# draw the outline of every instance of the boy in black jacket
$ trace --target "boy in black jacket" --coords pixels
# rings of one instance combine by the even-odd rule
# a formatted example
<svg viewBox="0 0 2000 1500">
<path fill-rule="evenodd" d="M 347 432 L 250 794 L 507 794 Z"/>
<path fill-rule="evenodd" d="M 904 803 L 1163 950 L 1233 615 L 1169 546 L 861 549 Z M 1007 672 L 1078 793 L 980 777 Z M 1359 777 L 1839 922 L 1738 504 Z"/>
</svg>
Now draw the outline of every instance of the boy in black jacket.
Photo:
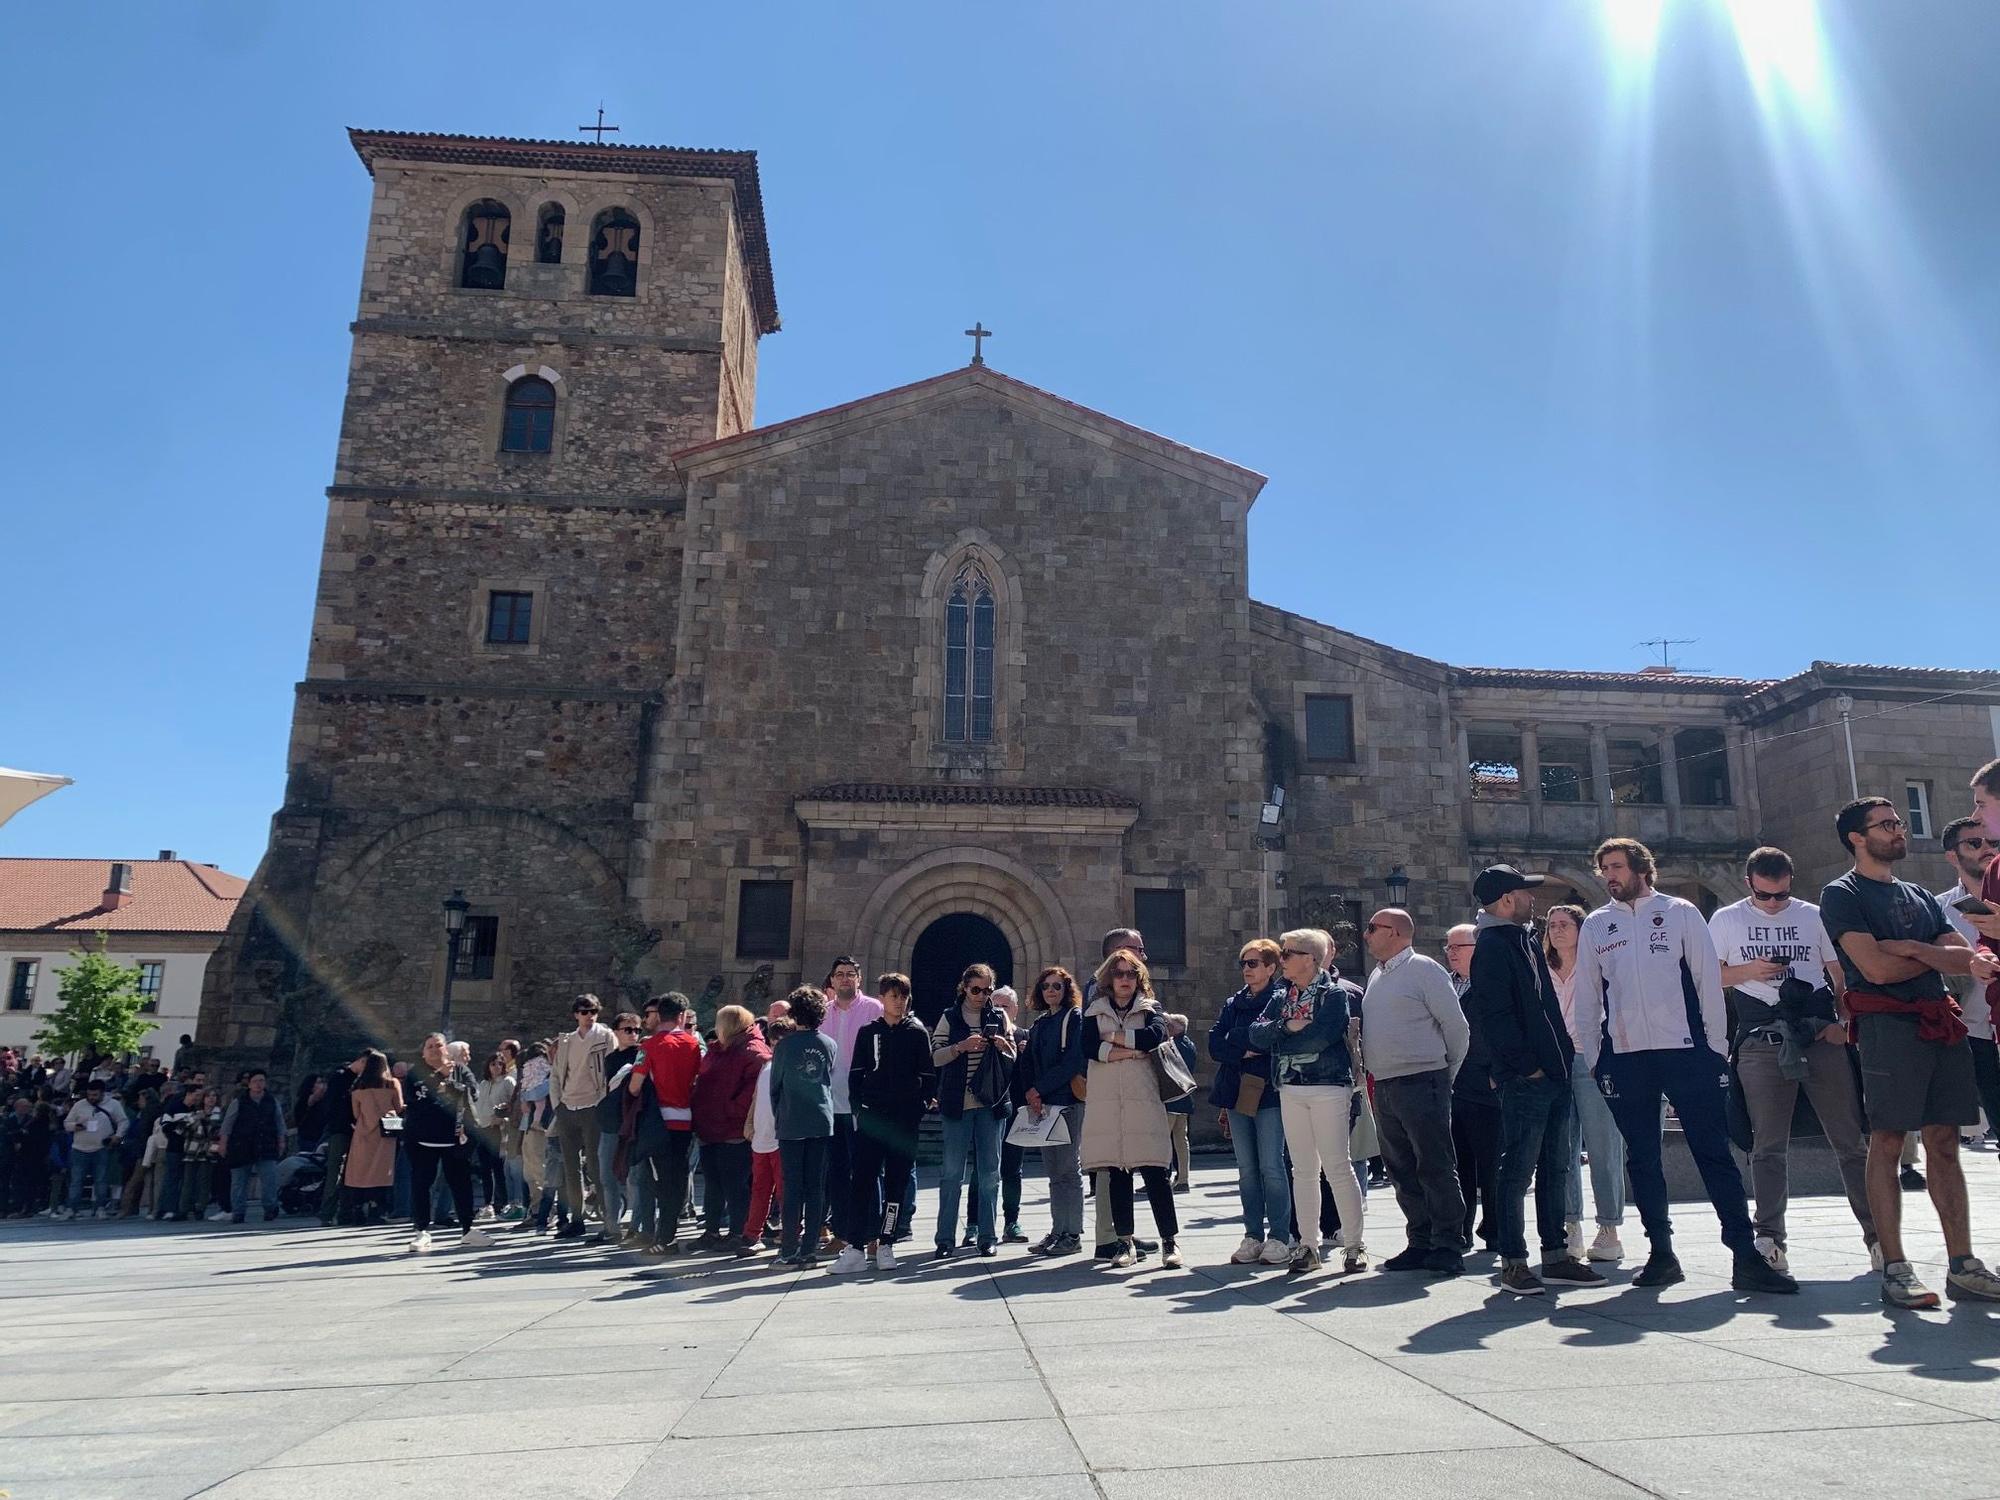
<svg viewBox="0 0 2000 1500">
<path fill-rule="evenodd" d="M 914 1163 L 919 1125 L 937 1083 L 928 1028 L 910 1014 L 911 983 L 906 975 L 891 973 L 879 977 L 876 989 L 885 1013 L 858 1032 L 850 1064 L 849 1095 L 856 1121 L 851 1179 L 853 1225 L 879 1224 L 879 1232 L 866 1248 L 849 1244 L 830 1268 L 837 1274 L 865 1270 L 871 1254 L 877 1270 L 895 1268 L 893 1244 L 900 1211 L 914 1186 Z"/>
<path fill-rule="evenodd" d="M 1500 865 L 1483 870 L 1473 884 L 1474 899 L 1480 906 L 1466 1005 L 1488 1054 L 1501 1110 L 1501 1141 L 1495 1227 L 1502 1263 L 1500 1286 L 1521 1296 L 1544 1293 L 1544 1278 L 1577 1285 L 1604 1285 L 1604 1277 L 1567 1254 L 1564 1205 L 1571 1158 L 1573 1049 L 1543 953 L 1525 924 L 1532 915 L 1531 888 L 1543 883 L 1543 876 L 1527 876 L 1510 866 Z M 1531 1175 L 1535 1181 L 1536 1213 L 1543 1263 L 1540 1277 L 1528 1266 L 1524 1220 L 1525 1197 Z"/>
</svg>

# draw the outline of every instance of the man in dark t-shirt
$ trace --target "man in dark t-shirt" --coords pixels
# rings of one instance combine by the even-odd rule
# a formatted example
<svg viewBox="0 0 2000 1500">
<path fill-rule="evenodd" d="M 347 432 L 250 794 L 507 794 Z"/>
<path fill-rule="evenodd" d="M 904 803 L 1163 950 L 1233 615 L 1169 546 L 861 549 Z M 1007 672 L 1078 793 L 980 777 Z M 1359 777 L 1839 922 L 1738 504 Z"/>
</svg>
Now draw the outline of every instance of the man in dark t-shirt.
<svg viewBox="0 0 2000 1500">
<path fill-rule="evenodd" d="M 1915 885 L 1896 879 L 1893 866 L 1908 854 L 1907 828 L 1893 803 L 1875 796 L 1850 802 L 1838 815 L 1835 830 L 1854 861 L 1854 869 L 1825 887 L 1820 902 L 1822 920 L 1840 955 L 1848 986 L 1843 1002 L 1858 1034 L 1865 1110 L 1869 1121 L 1868 1198 L 1882 1258 L 1882 1297 L 1891 1307 L 1936 1307 L 1939 1297 L 1917 1280 L 1901 1244 L 1899 1164 L 1905 1138 L 1912 1130 L 1922 1133 L 1931 1197 L 1940 1217 L 1950 1261 L 1947 1289 L 1956 1297 L 2000 1302 L 2000 1280 L 1972 1254 L 1966 1186 L 1958 1157 L 1959 1128 L 1977 1121 L 1979 1103 L 1967 1033 L 1942 980 L 1946 973 L 1991 980 L 1997 968 L 1991 955 L 1974 953 L 1950 925 L 1934 897 Z"/>
</svg>

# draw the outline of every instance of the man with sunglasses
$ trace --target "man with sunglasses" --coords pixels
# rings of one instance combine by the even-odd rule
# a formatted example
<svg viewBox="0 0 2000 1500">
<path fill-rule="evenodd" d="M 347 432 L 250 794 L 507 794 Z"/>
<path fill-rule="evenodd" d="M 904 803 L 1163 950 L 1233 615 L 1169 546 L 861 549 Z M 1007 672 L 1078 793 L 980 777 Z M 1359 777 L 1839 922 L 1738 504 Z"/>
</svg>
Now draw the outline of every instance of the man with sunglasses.
<svg viewBox="0 0 2000 1500">
<path fill-rule="evenodd" d="M 1746 859 L 1744 877 L 1749 897 L 1715 911 L 1708 925 L 1720 961 L 1722 984 L 1736 994 L 1740 1023 L 1735 1062 L 1755 1141 L 1750 1155 L 1756 1251 L 1777 1271 L 1787 1271 L 1788 1148 L 1797 1096 L 1803 1086 L 1839 1166 L 1847 1196 L 1876 1270 L 1882 1269 L 1867 1194 L 1865 1129 L 1844 1026 L 1829 1007 L 1824 1024 L 1789 1022 L 1779 1013 L 1780 987 L 1789 976 L 1831 992 L 1836 1002 L 1845 989 L 1844 977 L 1816 905 L 1792 897 L 1794 865 L 1783 849 L 1761 846 Z"/>
<path fill-rule="evenodd" d="M 1947 824 L 1939 834 L 1944 854 L 1960 877 L 1958 884 L 1936 894 L 1947 920 L 1969 946 L 1979 947 L 1981 937 L 1970 919 L 1956 905 L 1978 892 L 2000 846 L 2000 840 L 1987 833 L 1976 817 L 1962 817 Z M 1988 1131 L 2000 1133 L 2000 1050 L 1997 1050 L 1988 989 L 1967 977 L 1947 981 L 1959 1003 L 1975 1066 L 1975 1078 Z"/>
<path fill-rule="evenodd" d="M 1949 1260 L 1947 1290 L 1955 1297 L 2000 1302 L 2000 1280 L 1972 1252 L 1966 1184 L 1958 1157 L 1958 1131 L 1977 1120 L 1979 1103 L 1966 1029 L 1946 991 L 1944 975 L 1969 973 L 1983 984 L 2000 974 L 1991 954 L 1969 949 L 1929 892 L 1896 878 L 1893 867 L 1908 854 L 1907 825 L 1888 798 L 1864 796 L 1841 808 L 1834 830 L 1855 863 L 1848 873 L 1825 886 L 1820 904 L 1824 923 L 1838 948 L 1848 987 L 1844 1003 L 1858 1033 L 1865 1107 L 1869 1123 L 1868 1196 L 1884 1259 L 1881 1296 L 1886 1304 L 1900 1308 L 1936 1308 L 1940 1299 L 1917 1279 L 1902 1247 L 1899 1169 L 1906 1134 L 1919 1130 L 1925 1150 L 1929 1192 L 1940 1219 Z"/>
</svg>

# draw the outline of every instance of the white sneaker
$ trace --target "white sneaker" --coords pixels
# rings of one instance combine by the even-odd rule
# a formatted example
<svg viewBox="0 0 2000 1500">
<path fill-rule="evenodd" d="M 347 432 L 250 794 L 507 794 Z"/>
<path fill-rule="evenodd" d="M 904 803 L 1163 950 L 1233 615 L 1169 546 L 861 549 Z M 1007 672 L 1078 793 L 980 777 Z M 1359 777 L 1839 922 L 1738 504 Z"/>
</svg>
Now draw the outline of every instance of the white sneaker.
<svg viewBox="0 0 2000 1500">
<path fill-rule="evenodd" d="M 497 1216 L 493 1207 L 490 1203 L 481 1207 L 475 1216 L 476 1220 L 492 1220 Z"/>
<path fill-rule="evenodd" d="M 460 1249 L 481 1249 L 490 1248 L 495 1241 L 484 1230 L 474 1227 L 462 1235 L 459 1241 Z"/>
<path fill-rule="evenodd" d="M 828 1269 L 833 1274 L 849 1274 L 861 1272 L 867 1268 L 867 1259 L 864 1251 L 851 1244 L 840 1251 Z"/>
<path fill-rule="evenodd" d="M 1229 1258 L 1232 1264 L 1247 1264 L 1257 1261 L 1263 1253 L 1265 1243 L 1257 1238 L 1246 1235 Z"/>
<path fill-rule="evenodd" d="M 1784 1250 L 1771 1236 L 1757 1236 L 1753 1242 L 1753 1247 L 1757 1252 L 1773 1270 L 1783 1273 L 1788 1272 L 1788 1261 Z"/>
<path fill-rule="evenodd" d="M 412 1240 L 409 1247 L 411 1253 L 420 1254 L 429 1253 L 432 1248 L 432 1240 L 429 1231 L 419 1231 Z"/>
<path fill-rule="evenodd" d="M 1260 1259 L 1263 1264 L 1274 1266 L 1289 1265 L 1293 1247 L 1289 1241 L 1275 1236 L 1265 1240 L 1262 1245 Z"/>
<path fill-rule="evenodd" d="M 1369 1253 L 1364 1244 L 1342 1247 L 1343 1273 L 1351 1274 L 1367 1270 L 1369 1266 Z"/>
<path fill-rule="evenodd" d="M 1114 1268 L 1127 1268 L 1135 1263 L 1135 1252 L 1131 1240 L 1125 1240 L 1120 1242 L 1118 1250 L 1110 1262 Z"/>
<path fill-rule="evenodd" d="M 1618 1227 L 1603 1224 L 1599 1228 L 1586 1256 L 1590 1261 L 1612 1263 L 1622 1259 L 1623 1250 Z"/>
<path fill-rule="evenodd" d="M 886 1239 L 881 1241 L 875 1253 L 875 1266 L 877 1270 L 887 1271 L 896 1269 L 897 1262 L 892 1242 Z"/>
<path fill-rule="evenodd" d="M 57 1220 L 68 1220 L 74 1217 L 73 1211 L 66 1206 L 61 1206 L 50 1211 L 50 1218 Z"/>
<path fill-rule="evenodd" d="M 1878 1274 L 1884 1272 L 1885 1266 L 1883 1254 L 1879 1242 L 1872 1242 L 1867 1244 L 1867 1248 L 1870 1260 L 1871 1270 Z"/>
<path fill-rule="evenodd" d="M 207 1215 L 207 1222 L 221 1222 L 230 1220 L 231 1216 L 228 1211 L 218 1208 Z"/>
<path fill-rule="evenodd" d="M 1567 1257 L 1571 1259 L 1582 1259 L 1585 1253 L 1584 1227 L 1581 1220 L 1566 1221 L 1565 1231 L 1566 1235 L 1565 1244 Z"/>
</svg>

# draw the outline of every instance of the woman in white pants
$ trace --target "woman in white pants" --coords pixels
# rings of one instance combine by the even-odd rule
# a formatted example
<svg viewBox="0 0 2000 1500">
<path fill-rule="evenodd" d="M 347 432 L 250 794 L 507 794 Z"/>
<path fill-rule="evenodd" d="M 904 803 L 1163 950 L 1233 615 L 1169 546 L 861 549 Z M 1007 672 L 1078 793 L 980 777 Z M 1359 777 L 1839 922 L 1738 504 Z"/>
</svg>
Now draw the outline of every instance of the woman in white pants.
<svg viewBox="0 0 2000 1500">
<path fill-rule="evenodd" d="M 1291 1275 L 1312 1271 L 1322 1263 L 1317 1217 L 1308 1208 L 1319 1201 L 1318 1185 L 1323 1167 L 1340 1216 L 1344 1272 L 1356 1272 L 1368 1266 L 1363 1236 L 1364 1198 L 1349 1166 L 1349 1132 L 1355 1085 L 1347 996 L 1326 969 L 1333 948 L 1329 934 L 1315 928 L 1285 932 L 1279 942 L 1284 980 L 1249 1031 L 1249 1046 L 1270 1056 L 1272 1079 L 1277 1086 L 1285 1141 L 1293 1163 L 1293 1190 L 1301 1236 L 1287 1266 Z"/>
</svg>

